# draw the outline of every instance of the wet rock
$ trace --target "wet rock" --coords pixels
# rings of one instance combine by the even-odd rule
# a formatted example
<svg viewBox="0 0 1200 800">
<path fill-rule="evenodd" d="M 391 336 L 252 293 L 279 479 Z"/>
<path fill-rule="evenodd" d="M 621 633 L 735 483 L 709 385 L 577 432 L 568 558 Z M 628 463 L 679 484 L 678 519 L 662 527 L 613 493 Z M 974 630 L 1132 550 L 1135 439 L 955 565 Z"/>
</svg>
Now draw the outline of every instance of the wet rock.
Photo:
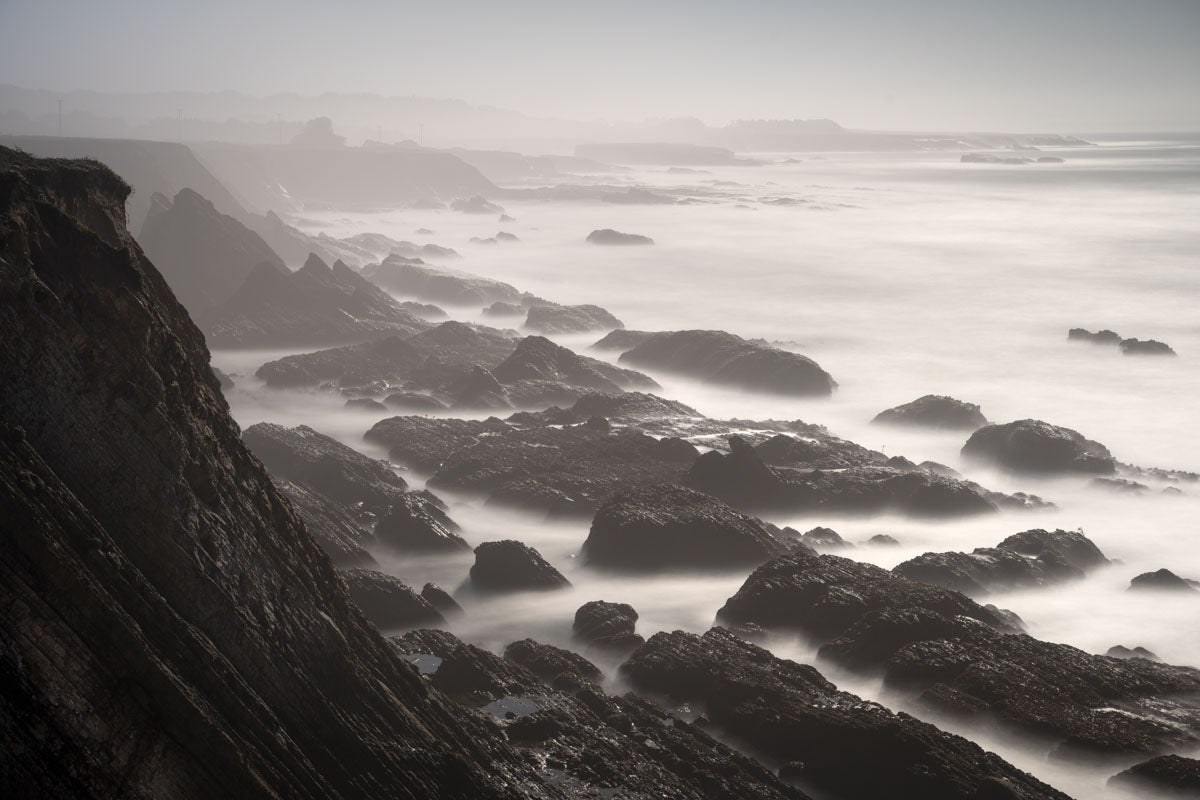
<svg viewBox="0 0 1200 800">
<path fill-rule="evenodd" d="M 1123 355 L 1144 355 L 1167 356 L 1176 356 L 1175 352 L 1168 344 L 1155 340 L 1139 340 L 1134 338 L 1120 340 L 1119 349 Z"/>
<path fill-rule="evenodd" d="M 1109 657 L 1125 659 L 1134 658 L 1143 658 L 1152 661 L 1160 661 L 1159 657 L 1151 651 L 1143 647 L 1138 646 L 1131 649 L 1120 645 L 1116 645 L 1108 649 L 1105 654 Z"/>
<path fill-rule="evenodd" d="M 1157 797 L 1192 798 L 1200 797 L 1200 760 L 1174 755 L 1162 755 L 1135 765 L 1112 777 L 1108 782 L 1109 786 L 1131 791 L 1150 793 Z"/>
<path fill-rule="evenodd" d="M 477 588 L 492 591 L 513 591 L 533 589 L 556 589 L 571 585 L 569 581 L 534 549 L 514 539 L 481 543 L 475 550 L 476 560 L 470 571 L 471 582 Z"/>
<path fill-rule="evenodd" d="M 942 800 L 984 797 L 988 781 L 1001 783 L 1015 798 L 1062 798 L 1067 797 L 974 744 L 904 714 L 896 715 L 882 706 L 838 690 L 813 667 L 785 661 L 718 628 L 699 636 L 681 631 L 657 633 L 622 666 L 622 671 L 637 688 L 704 705 L 705 714 L 729 736 L 776 762 L 786 764 L 788 776 L 829 797 L 914 797 Z"/>
<path fill-rule="evenodd" d="M 431 583 L 425 583 L 419 596 L 446 618 L 463 614 L 463 609 L 452 596 L 438 585 Z"/>
<path fill-rule="evenodd" d="M 591 601 L 578 608 L 574 617 L 573 630 L 576 638 L 591 646 L 618 651 L 629 651 L 644 643 L 644 638 L 634 632 L 638 615 L 631 605 L 601 601 Z"/>
<path fill-rule="evenodd" d="M 662 797 L 674 800 L 807 800 L 806 794 L 782 782 L 756 762 L 711 738 L 699 728 L 675 717 L 652 702 L 631 693 L 621 697 L 605 695 L 586 675 L 598 675 L 594 667 L 574 654 L 528 640 L 511 644 L 504 659 L 440 631 L 420 630 L 389 639 L 397 651 L 415 657 L 439 658 L 439 667 L 424 677 L 433 686 L 450 694 L 475 714 L 488 717 L 488 727 L 501 730 L 538 764 L 542 764 L 562 797 Z"/>
<path fill-rule="evenodd" d="M 962 448 L 963 457 L 984 461 L 999 467 L 1018 472 L 1070 474 L 1081 473 L 1108 475 L 1115 471 L 1116 461 L 1108 450 L 1100 443 L 1087 439 L 1076 431 L 1037 420 L 1028 419 L 1003 424 L 989 425 L 976 431 Z"/>
<path fill-rule="evenodd" d="M 529 308 L 524 326 L 527 330 L 547 334 L 583 333 L 593 331 L 607 331 L 624 327 L 623 323 L 606 310 L 598 306 L 592 305 L 565 306 L 553 304 L 538 304 Z"/>
<path fill-rule="evenodd" d="M 936 428 L 973 430 L 988 424 L 978 405 L 943 396 L 927 395 L 912 402 L 883 411 L 871 421 L 875 423 L 919 426 Z"/>
<path fill-rule="evenodd" d="M 416 416 L 401 416 L 380 420 L 364 434 L 364 440 L 388 448 L 390 458 L 397 463 L 424 471 L 433 471 L 455 452 L 470 448 L 485 441 L 494 434 L 502 434 L 511 431 L 511 426 L 495 417 L 484 420 L 441 419 Z"/>
<path fill-rule="evenodd" d="M 936 586 L 908 580 L 875 566 L 835 556 L 798 552 L 773 559 L 756 569 L 717 613 L 717 622 L 723 625 L 753 623 L 769 630 L 798 630 L 822 641 L 836 638 L 870 612 L 893 608 L 923 608 L 954 616 L 966 617 L 1001 630 L 1011 630 L 1009 622 L 997 611 L 981 605 L 959 593 Z"/>
<path fill-rule="evenodd" d="M 138 238 L 147 255 L 160 271 L 177 297 L 194 317 L 228 301 L 257 266 L 265 264 L 276 270 L 286 271 L 284 262 L 261 237 L 230 216 L 220 213 L 211 202 L 190 188 L 184 188 L 177 193 L 173 201 L 156 192 L 151 198 L 152 208 Z"/>
<path fill-rule="evenodd" d="M 1164 568 L 1153 572 L 1142 573 L 1131 579 L 1129 590 L 1147 590 L 1189 593 L 1200 590 L 1200 582 L 1182 578 L 1169 570 Z"/>
<path fill-rule="evenodd" d="M 597 511 L 582 551 L 587 564 L 604 568 L 634 570 L 657 570 L 693 568 L 722 569 L 759 564 L 789 549 L 789 545 L 777 536 L 765 523 L 741 513 L 717 499 L 680 486 L 658 485 L 623 493 L 613 498 Z"/>
<path fill-rule="evenodd" d="M 397 256 L 390 256 L 379 263 L 363 267 L 363 276 L 396 293 L 425 301 L 455 305 L 472 305 L 477 307 L 498 301 L 512 303 L 520 302 L 520 292 L 509 284 L 482 277 L 432 267 Z"/>
<path fill-rule="evenodd" d="M 1118 343 L 1121 339 L 1120 335 L 1113 331 L 1105 329 L 1094 333 L 1085 329 L 1079 328 L 1072 328 L 1068 333 L 1068 340 L 1088 342 L 1095 344 L 1113 345 Z"/>
<path fill-rule="evenodd" d="M 424 356 L 400 336 L 391 336 L 360 344 L 289 356 L 266 363 L 256 371 L 256 376 L 264 380 L 271 388 L 294 388 L 310 386 L 344 387 L 351 389 L 407 380 L 424 361 Z"/>
<path fill-rule="evenodd" d="M 736 386 L 744 389 L 800 396 L 832 394 L 837 382 L 814 361 L 801 355 L 760 345 L 721 331 L 702 331 L 694 330 L 654 334 L 623 354 L 619 360 L 632 366 L 660 369 L 683 374 L 720 384 Z"/>
<path fill-rule="evenodd" d="M 951 715 L 968 724 L 1000 724 L 1026 736 L 1032 735 L 1051 744 L 1055 758 L 1115 759 L 1172 748 L 1194 746 L 1200 739 L 1200 670 L 1159 664 L 1143 659 L 1125 660 L 1089 654 L 1070 646 L 1046 642 L 1018 633 L 1005 633 L 965 617 L 929 608 L 917 608 L 898 602 L 865 615 L 819 651 L 820 655 L 850 668 L 884 672 L 885 686 L 911 696 L 918 706 L 930 712 Z"/>
<path fill-rule="evenodd" d="M 974 597 L 996 591 L 1042 587 L 1066 581 L 1082 579 L 1086 572 L 1109 563 L 1097 547 L 1080 532 L 1029 530 L 1009 537 L 993 548 L 977 548 L 970 553 L 953 552 L 929 553 L 907 560 L 894 568 L 893 573 L 906 578 L 945 587 Z"/>
<path fill-rule="evenodd" d="M 459 528 L 444 511 L 422 496 L 414 493 L 410 493 L 397 498 L 385 515 L 380 517 L 375 529 L 375 536 L 381 544 L 405 553 L 457 552 L 469 550 L 469 546 L 459 534 Z"/>
<path fill-rule="evenodd" d="M 381 628 L 401 628 L 444 624 L 445 620 L 442 614 L 427 601 L 397 578 L 378 571 L 362 568 L 351 568 L 342 572 L 352 598 L 374 624 Z"/>
<path fill-rule="evenodd" d="M 268 347 L 326 345 L 377 338 L 390 333 L 408 336 L 428 328 L 430 324 L 405 309 L 387 293 L 339 261 L 331 267 L 312 254 L 302 268 L 293 273 L 279 267 L 265 264 L 257 266 L 229 299 L 198 318 L 212 347 Z"/>
<path fill-rule="evenodd" d="M 593 231 L 585 238 L 588 243 L 599 245 L 615 245 L 619 246 L 642 245 L 654 245 L 654 240 L 644 235 L 625 233 L 610 229 L 598 229 Z"/>
</svg>

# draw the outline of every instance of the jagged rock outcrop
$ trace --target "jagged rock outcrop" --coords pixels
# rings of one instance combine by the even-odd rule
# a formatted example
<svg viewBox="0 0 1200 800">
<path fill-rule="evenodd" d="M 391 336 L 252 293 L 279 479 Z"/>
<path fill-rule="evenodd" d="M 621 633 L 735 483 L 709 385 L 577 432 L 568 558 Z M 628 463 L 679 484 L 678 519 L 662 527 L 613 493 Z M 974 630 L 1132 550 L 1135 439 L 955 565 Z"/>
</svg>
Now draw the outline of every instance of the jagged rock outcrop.
<svg viewBox="0 0 1200 800">
<path fill-rule="evenodd" d="M 582 333 L 597 331 L 607 331 L 624 327 L 622 322 L 605 309 L 594 305 L 580 305 L 568 306 L 549 303 L 539 303 L 530 306 L 524 324 L 525 329 L 539 333 L 552 335 L 557 334 Z"/>
<path fill-rule="evenodd" d="M 598 245 L 623 246 L 654 245 L 653 238 L 638 234 L 625 233 L 611 229 L 595 229 L 586 238 L 587 243 Z"/>
<path fill-rule="evenodd" d="M 603 350 L 613 350 L 623 352 L 630 350 L 656 334 L 653 332 L 618 329 L 610 332 L 592 345 L 592 349 Z"/>
<path fill-rule="evenodd" d="M 440 631 L 422 630 L 391 638 L 394 648 L 420 663 L 430 663 L 425 681 L 458 699 L 490 729 L 501 732 L 556 778 L 562 798 L 670 798 L 676 800 L 808 800 L 804 792 L 787 785 L 754 761 L 710 737 L 698 725 L 690 724 L 638 695 L 608 696 L 582 673 L 592 666 L 576 655 L 569 666 L 561 655 L 575 655 L 527 640 L 509 645 L 504 659 Z"/>
<path fill-rule="evenodd" d="M 452 305 L 469 305 L 477 307 L 495 302 L 521 303 L 521 293 L 509 284 L 460 272 L 430 267 L 401 256 L 389 256 L 380 263 L 364 267 L 362 271 L 363 276 L 394 292 L 421 300 Z"/>
<path fill-rule="evenodd" d="M 284 262 L 261 237 L 234 218 L 218 211 L 210 201 L 191 189 L 180 189 L 173 201 L 156 192 L 151 198 L 151 207 L 138 239 L 146 254 L 157 267 L 178 299 L 193 316 L 223 304 L 237 291 L 256 267 L 264 263 L 278 270 L 285 270 Z"/>
<path fill-rule="evenodd" d="M 619 361 L 636 367 L 653 368 L 684 374 L 718 384 L 730 385 L 749 390 L 801 396 L 831 394 L 838 384 L 815 361 L 801 355 L 765 346 L 722 331 L 690 330 L 654 334 L 621 355 Z"/>
<path fill-rule="evenodd" d="M 1182 578 L 1169 570 L 1164 568 L 1155 571 L 1143 573 L 1138 575 L 1131 579 L 1129 589 L 1139 591 L 1162 591 L 1188 593 L 1200 591 L 1200 582 Z"/>
<path fill-rule="evenodd" d="M 511 354 L 492 371 L 501 383 L 508 385 L 529 382 L 550 386 L 557 385 L 562 387 L 562 393 L 575 399 L 588 391 L 594 391 L 617 394 L 626 389 L 660 389 L 656 382 L 637 371 L 619 368 L 598 360 L 579 355 L 541 336 L 530 336 L 521 340 Z"/>
<path fill-rule="evenodd" d="M 375 793 L 400 798 L 510 798 L 512 781 L 520 780 L 529 796 L 559 796 L 524 758 L 418 679 L 351 601 L 344 584 L 260 463 L 243 444 L 210 369 L 204 337 L 124 228 L 126 186 L 108 170 L 91 162 L 40 161 L 0 148 L 0 369 L 6 388 L 0 395 L 0 519 L 0 579 L 7 600 L 0 621 L 0 752 L 5 753 L 2 791 L 11 797 L 356 798 Z"/>
<path fill-rule="evenodd" d="M 1141 646 L 1130 648 L 1120 645 L 1115 645 L 1107 650 L 1105 655 L 1110 657 L 1126 659 L 1131 658 L 1143 658 L 1152 661 L 1160 661 L 1159 657 L 1151 651 Z"/>
<path fill-rule="evenodd" d="M 1176 356 L 1175 351 L 1168 344 L 1155 340 L 1140 340 L 1135 338 L 1123 339 L 1119 342 L 1119 348 L 1122 355 Z"/>
<path fill-rule="evenodd" d="M 452 596 L 438 585 L 431 583 L 427 583 L 423 586 L 420 596 L 446 618 L 463 614 L 463 609 Z"/>
<path fill-rule="evenodd" d="M 1039 473 L 1081 473 L 1107 475 L 1116 471 L 1116 461 L 1108 450 L 1100 443 L 1087 439 L 1077 431 L 1038 420 L 1026 419 L 1003 424 L 988 425 L 974 432 L 961 450 L 963 457 L 979 460 L 1011 471 Z"/>
<path fill-rule="evenodd" d="M 697 705 L 727 735 L 782 765 L 788 776 L 826 797 L 907 797 L 934 800 L 966 800 L 978 798 L 1052 798 L 1066 800 L 1066 796 L 967 740 L 839 689 L 812 667 L 781 659 L 717 627 L 700 636 L 682 631 L 657 633 L 620 668 L 636 687 Z"/>
<path fill-rule="evenodd" d="M 628 604 L 599 601 L 590 601 L 577 608 L 572 627 L 575 637 L 589 646 L 618 651 L 634 649 L 644 643 L 644 638 L 634 632 L 638 615 L 635 609 Z"/>
<path fill-rule="evenodd" d="M 950 429 L 974 430 L 988 424 L 978 405 L 969 403 L 945 396 L 926 395 L 911 402 L 880 412 L 871 422 L 878 423 Z"/>
<path fill-rule="evenodd" d="M 420 494 L 410 493 L 395 499 L 388 510 L 380 516 L 374 530 L 375 536 L 381 545 L 406 553 L 422 553 L 455 552 L 470 550 L 469 546 L 459 533 L 459 528 L 442 509 Z"/>
<path fill-rule="evenodd" d="M 429 328 L 430 324 L 404 308 L 388 294 L 338 260 L 331 268 L 315 255 L 311 255 L 302 268 L 293 273 L 274 265 L 258 265 L 227 301 L 200 316 L 199 321 L 211 343 L 218 347 L 319 346 L 366 340 L 392 334 L 408 336 Z"/>
<path fill-rule="evenodd" d="M 494 591 L 507 591 L 556 589 L 571 585 L 568 580 L 533 548 L 516 540 L 486 541 L 475 548 L 475 562 L 469 571 L 472 585 L 481 590 Z"/>
<path fill-rule="evenodd" d="M 760 564 L 787 551 L 790 546 L 761 521 L 741 513 L 719 500 L 696 491 L 675 485 L 656 485 L 623 493 L 606 502 L 596 513 L 583 548 L 585 563 L 592 566 L 623 570 L 726 569 Z"/>
<path fill-rule="evenodd" d="M 1109 563 L 1097 547 L 1080 532 L 1057 530 L 1029 530 L 1006 538 L 995 547 L 977 548 L 970 553 L 954 552 L 926 553 L 901 563 L 892 569 L 894 573 L 908 579 L 938 585 L 972 596 L 980 596 L 990 592 L 1041 587 L 1065 581 L 1081 579 L 1091 570 Z"/>
<path fill-rule="evenodd" d="M 805 532 L 797 538 L 800 542 L 815 550 L 839 550 L 853 548 L 853 545 L 846 541 L 835 531 L 829 528 L 818 526 Z"/>
<path fill-rule="evenodd" d="M 410 628 L 444 624 L 445 620 L 441 612 L 422 596 L 415 592 L 396 577 L 374 570 L 363 568 L 351 568 L 342 572 L 352 598 L 372 622 L 381 629 Z"/>
<path fill-rule="evenodd" d="M 1150 794 L 1156 797 L 1175 798 L 1193 798 L 1200 797 L 1200 760 L 1176 755 L 1162 755 L 1135 765 L 1110 778 L 1108 782 L 1109 786 L 1130 791 Z"/>
</svg>

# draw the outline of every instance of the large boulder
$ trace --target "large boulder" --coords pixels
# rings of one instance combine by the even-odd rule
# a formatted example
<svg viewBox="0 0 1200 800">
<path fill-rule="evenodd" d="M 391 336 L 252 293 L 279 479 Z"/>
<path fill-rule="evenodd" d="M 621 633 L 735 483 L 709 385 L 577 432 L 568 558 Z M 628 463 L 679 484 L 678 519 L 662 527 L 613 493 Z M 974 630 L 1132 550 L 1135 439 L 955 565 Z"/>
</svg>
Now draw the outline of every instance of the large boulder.
<svg viewBox="0 0 1200 800">
<path fill-rule="evenodd" d="M 524 327 L 528 330 L 545 334 L 557 334 L 584 333 L 594 331 L 608 331 L 625 327 L 622 322 L 605 309 L 594 305 L 582 305 L 568 306 L 545 303 L 540 303 L 529 307 Z"/>
<path fill-rule="evenodd" d="M 1134 338 L 1120 340 L 1119 345 L 1120 352 L 1124 355 L 1176 356 L 1175 352 L 1168 344 L 1155 340 L 1141 340 Z"/>
<path fill-rule="evenodd" d="M 1107 475 L 1116 472 L 1116 462 L 1110 452 L 1100 443 L 1087 439 L 1077 431 L 1038 420 L 1026 419 L 1003 424 L 988 425 L 974 432 L 962 449 L 963 456 L 1016 472 L 1049 473 L 1082 473 Z"/>
<path fill-rule="evenodd" d="M 601 601 L 591 601 L 578 608 L 574 617 L 573 630 L 575 637 L 588 645 L 613 650 L 631 650 L 645 642 L 644 638 L 634 632 L 638 614 L 631 605 Z"/>
<path fill-rule="evenodd" d="M 1200 760 L 1176 755 L 1164 755 L 1153 758 L 1130 767 L 1109 779 L 1108 786 L 1123 790 L 1165 798 L 1200 798 Z"/>
<path fill-rule="evenodd" d="M 425 599 L 395 577 L 378 571 L 364 568 L 352 568 L 342 572 L 352 598 L 374 624 L 381 628 L 394 628 L 417 627 L 444 624 L 445 620 L 442 614 Z"/>
<path fill-rule="evenodd" d="M 493 370 L 494 376 L 503 384 L 517 384 L 528 381 L 556 384 L 580 394 L 589 391 L 617 394 L 626 389 L 660 389 L 655 381 L 637 371 L 619 368 L 598 360 L 582 356 L 541 336 L 529 336 L 521 340 L 508 358 Z"/>
<path fill-rule="evenodd" d="M 921 798 L 925 800 L 978 800 L 982 798 L 1014 798 L 1066 800 L 1066 796 L 969 741 L 904 714 L 894 714 L 882 706 L 838 689 L 812 667 L 779 658 L 717 627 L 701 636 L 681 631 L 657 633 L 620 668 L 636 688 L 700 707 L 725 735 L 774 762 L 785 765 L 787 775 L 829 798 Z"/>
<path fill-rule="evenodd" d="M 519 664 L 553 686 L 564 686 L 579 685 L 587 681 L 598 682 L 603 676 L 601 670 L 586 658 L 569 650 L 541 643 L 530 638 L 509 643 L 503 652 L 504 658 Z"/>
<path fill-rule="evenodd" d="M 788 546 L 763 522 L 740 512 L 719 500 L 694 490 L 674 485 L 658 485 L 630 491 L 616 496 L 597 511 L 582 550 L 587 564 L 600 567 L 631 570 L 655 570 L 696 568 L 727 569 L 760 564 L 788 550 Z"/>
<path fill-rule="evenodd" d="M 541 590 L 562 588 L 570 585 L 569 581 L 534 549 L 521 542 L 513 540 L 483 542 L 475 548 L 476 559 L 470 570 L 471 583 L 478 589 L 490 591 L 515 591 L 533 589 Z"/>
<path fill-rule="evenodd" d="M 978 405 L 961 401 L 948 396 L 927 395 L 913 401 L 881 412 L 871 421 L 875 423 L 953 429 L 973 430 L 988 424 Z"/>
<path fill-rule="evenodd" d="M 1096 546 L 1080 532 L 1058 530 L 1054 531 L 1030 530 L 1008 537 L 995 547 L 977 548 L 970 553 L 954 552 L 926 553 L 897 565 L 892 572 L 908 579 L 942 586 L 972 596 L 982 595 L 993 591 L 1041 587 L 1069 580 L 1080 579 L 1090 570 L 1109 563 Z"/>
<path fill-rule="evenodd" d="M 1116 344 L 1121 341 L 1120 335 L 1114 331 L 1106 329 L 1094 332 L 1081 328 L 1071 328 L 1068 333 L 1068 340 L 1085 342 L 1094 344 L 1111 345 Z"/>
<path fill-rule="evenodd" d="M 1129 589 L 1141 591 L 1161 591 L 1191 593 L 1200 590 L 1200 582 L 1184 579 L 1167 569 L 1163 568 L 1156 571 L 1143 573 L 1136 576 L 1131 580 Z"/>
<path fill-rule="evenodd" d="M 598 245 L 614 245 L 619 246 L 654 245 L 654 240 L 644 235 L 625 233 L 611 229 L 598 229 L 592 231 L 586 238 L 587 243 Z"/>
<path fill-rule="evenodd" d="M 659 369 L 683 374 L 720 384 L 751 390 L 799 396 L 828 395 L 836 388 L 836 381 L 813 360 L 798 354 L 765 346 L 722 331 L 689 330 L 654 334 L 621 355 L 620 361 L 632 366 Z"/>
</svg>

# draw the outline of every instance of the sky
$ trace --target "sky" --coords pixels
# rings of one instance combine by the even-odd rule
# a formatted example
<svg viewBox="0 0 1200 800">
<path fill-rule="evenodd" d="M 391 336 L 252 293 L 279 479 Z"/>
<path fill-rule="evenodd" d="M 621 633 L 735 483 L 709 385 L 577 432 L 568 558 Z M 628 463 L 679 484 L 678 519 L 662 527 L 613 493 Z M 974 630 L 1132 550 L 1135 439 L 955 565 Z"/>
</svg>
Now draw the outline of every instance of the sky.
<svg viewBox="0 0 1200 800">
<path fill-rule="evenodd" d="M 540 116 L 609 121 L 694 116 L 713 124 L 748 118 L 831 118 L 849 127 L 892 130 L 1200 131 L 1200 0 L 746 0 L 727 2 L 661 0 L 589 2 L 529 0 L 387 0 L 240 0 L 188 0 L 0 0 L 0 82 L 36 89 L 113 91 L 238 90 L 254 94 L 344 92 L 456 98 Z"/>
</svg>

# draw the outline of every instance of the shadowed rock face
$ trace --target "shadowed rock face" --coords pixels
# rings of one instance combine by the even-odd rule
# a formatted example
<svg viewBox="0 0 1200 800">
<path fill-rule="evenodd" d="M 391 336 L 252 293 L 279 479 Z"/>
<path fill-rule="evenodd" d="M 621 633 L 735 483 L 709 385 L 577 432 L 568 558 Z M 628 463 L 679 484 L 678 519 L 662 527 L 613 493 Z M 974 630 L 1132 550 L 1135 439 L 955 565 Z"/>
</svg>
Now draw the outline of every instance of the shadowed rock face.
<svg viewBox="0 0 1200 800">
<path fill-rule="evenodd" d="M 658 633 L 634 653 L 621 669 L 636 687 L 702 705 L 705 712 L 729 736 L 788 766 L 787 773 L 822 796 L 857 798 L 891 797 L 967 800 L 971 798 L 1067 798 L 1062 794 L 965 739 L 837 689 L 814 668 L 778 658 L 718 627 L 700 636 L 686 632 Z"/>
<path fill-rule="evenodd" d="M 258 234 L 248 229 L 233 217 L 220 213 L 211 202 L 191 189 L 181 189 L 172 201 L 157 193 L 152 196 L 150 210 L 138 239 L 148 256 L 157 267 L 181 303 L 194 315 L 224 303 L 236 292 L 255 268 L 263 263 L 284 271 L 284 262 Z"/>
<path fill-rule="evenodd" d="M 644 638 L 634 632 L 638 614 L 631 605 L 601 601 L 591 601 L 577 608 L 573 624 L 573 631 L 577 639 L 591 646 L 613 650 L 630 650 L 644 643 Z"/>
<path fill-rule="evenodd" d="M 1193 593 L 1200 590 L 1200 583 L 1183 578 L 1164 568 L 1153 572 L 1142 573 L 1131 579 L 1129 590 L 1164 591 L 1185 593 Z"/>
<path fill-rule="evenodd" d="M 363 568 L 353 568 L 342 572 L 353 600 L 374 624 L 380 628 L 406 628 L 445 624 L 443 614 L 422 596 L 416 593 L 399 579 L 385 573 Z"/>
<path fill-rule="evenodd" d="M 720 569 L 759 564 L 787 551 L 790 545 L 780 539 L 765 523 L 741 513 L 717 499 L 680 486 L 658 485 L 617 495 L 597 511 L 582 551 L 589 565 L 616 569 L 651 570 L 699 568 Z"/>
<path fill-rule="evenodd" d="M 330 267 L 315 255 L 311 255 L 302 268 L 293 273 L 273 265 L 260 265 L 253 270 L 234 294 L 224 303 L 203 314 L 199 319 L 210 342 L 219 347 L 304 346 L 328 345 L 377 338 L 390 334 L 411 335 L 429 328 L 430 324 L 404 308 L 387 293 L 339 261 Z"/>
<path fill-rule="evenodd" d="M 971 553 L 952 552 L 923 554 L 900 564 L 893 569 L 894 573 L 908 579 L 938 585 L 975 597 L 989 592 L 1044 586 L 1064 581 L 1083 578 L 1086 572 L 1109 563 L 1096 546 L 1080 532 L 1031 530 L 1008 537 L 994 548 L 977 548 Z"/>
<path fill-rule="evenodd" d="M 1045 473 L 1082 473 L 1107 475 L 1115 472 L 1116 462 L 1110 452 L 1100 443 L 1087 439 L 1076 431 L 1037 420 L 1022 420 L 1003 424 L 989 425 L 976 431 L 962 448 L 962 456 L 987 462 L 999 467 L 1018 472 Z"/>
<path fill-rule="evenodd" d="M 375 536 L 381 544 L 404 553 L 458 552 L 469 550 L 469 546 L 459 534 L 459 528 L 442 509 L 420 494 L 411 493 L 399 497 L 379 519 L 375 527 Z"/>
<path fill-rule="evenodd" d="M 0 370 L 7 382 L 0 396 L 0 519 L 0 579 L 7 601 L 0 623 L 0 750 L 10 755 L 2 780 L 5 795 L 59 798 L 118 796 L 347 798 L 375 794 L 406 798 L 510 797 L 502 782 L 519 775 L 534 795 L 551 795 L 525 761 L 421 682 L 350 600 L 344 583 L 240 437 L 210 370 L 203 336 L 123 227 L 126 185 L 95 163 L 39 161 L 0 148 Z"/>
<path fill-rule="evenodd" d="M 514 591 L 532 589 L 556 589 L 571 585 L 568 580 L 533 548 L 514 540 L 483 542 L 475 548 L 476 560 L 470 571 L 471 583 L 478 588 L 489 591 Z"/>
<path fill-rule="evenodd" d="M 1172 798 L 1191 798 L 1200 797 L 1200 760 L 1174 755 L 1165 755 L 1150 759 L 1127 769 L 1110 779 L 1107 785 L 1132 791 L 1150 792 L 1157 796 Z"/>
<path fill-rule="evenodd" d="M 511 384 L 523 381 L 538 381 L 561 384 L 579 389 L 612 393 L 618 393 L 626 389 L 660 389 L 656 382 L 639 372 L 618 368 L 598 360 L 581 356 L 540 336 L 530 336 L 520 341 L 513 353 L 492 372 L 501 383 Z"/>
<path fill-rule="evenodd" d="M 750 390 L 801 396 L 831 394 L 838 384 L 816 362 L 804 356 L 764 346 L 725 332 L 692 330 L 652 334 L 622 355 L 620 361 L 636 367 L 655 368 L 688 375 L 719 384 L 731 385 Z"/>
<path fill-rule="evenodd" d="M 947 396 L 926 395 L 912 402 L 883 411 L 872 420 L 875 423 L 919 426 L 924 427 L 973 430 L 988 424 L 978 405 L 964 402 Z"/>
<path fill-rule="evenodd" d="M 481 306 L 496 302 L 520 303 L 521 293 L 511 285 L 481 277 L 429 267 L 399 256 L 390 256 L 378 264 L 364 267 L 363 276 L 395 292 L 422 300 L 453 305 L 470 305 Z"/>
</svg>

